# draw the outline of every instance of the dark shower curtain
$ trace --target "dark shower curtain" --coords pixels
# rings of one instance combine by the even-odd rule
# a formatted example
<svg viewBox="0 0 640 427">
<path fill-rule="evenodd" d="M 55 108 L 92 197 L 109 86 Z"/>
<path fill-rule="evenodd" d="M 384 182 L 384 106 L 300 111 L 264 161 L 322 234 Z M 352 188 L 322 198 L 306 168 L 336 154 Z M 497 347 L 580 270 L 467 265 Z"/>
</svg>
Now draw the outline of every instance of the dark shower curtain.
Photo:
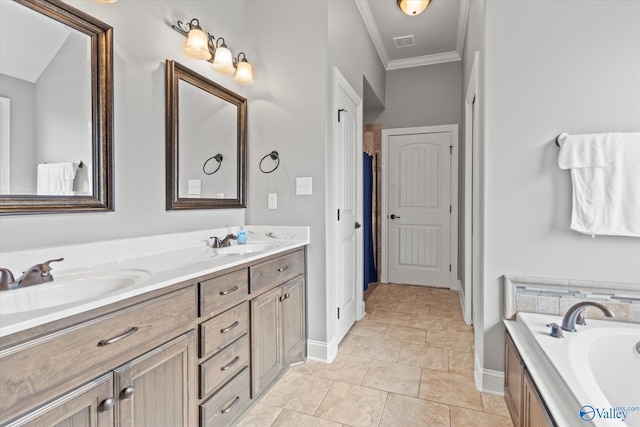
<svg viewBox="0 0 640 427">
<path fill-rule="evenodd" d="M 365 152 L 363 155 L 363 200 L 364 240 L 364 290 L 368 290 L 368 285 L 377 281 L 377 277 L 374 254 L 372 216 L 373 184 L 373 157 Z"/>
</svg>

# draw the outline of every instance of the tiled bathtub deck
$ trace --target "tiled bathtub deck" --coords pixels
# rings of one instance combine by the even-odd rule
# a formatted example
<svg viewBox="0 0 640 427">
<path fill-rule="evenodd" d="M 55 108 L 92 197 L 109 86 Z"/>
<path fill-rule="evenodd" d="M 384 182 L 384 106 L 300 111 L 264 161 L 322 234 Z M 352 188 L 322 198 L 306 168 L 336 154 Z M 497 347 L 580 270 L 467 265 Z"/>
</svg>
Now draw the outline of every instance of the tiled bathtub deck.
<svg viewBox="0 0 640 427">
<path fill-rule="evenodd" d="M 378 285 L 366 301 L 367 317 L 355 324 L 340 345 L 337 359 L 329 365 L 311 361 L 289 370 L 240 422 L 240 426 L 320 426 L 335 427 L 343 426 L 453 427 L 488 426 L 493 427 L 512 426 L 503 398 L 479 392 L 475 389 L 473 375 L 473 330 L 463 322 L 458 293 L 440 289 L 394 285 Z"/>
</svg>

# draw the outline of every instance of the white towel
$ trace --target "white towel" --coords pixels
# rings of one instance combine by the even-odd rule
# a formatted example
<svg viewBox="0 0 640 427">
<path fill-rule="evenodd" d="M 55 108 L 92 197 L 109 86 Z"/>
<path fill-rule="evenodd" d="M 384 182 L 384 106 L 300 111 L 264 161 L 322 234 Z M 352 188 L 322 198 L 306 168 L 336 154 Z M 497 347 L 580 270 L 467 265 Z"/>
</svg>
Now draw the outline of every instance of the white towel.
<svg viewBox="0 0 640 427">
<path fill-rule="evenodd" d="M 38 164 L 37 169 L 37 195 L 73 195 L 73 182 L 76 172 L 77 164 L 69 162 L 59 163 Z"/>
<path fill-rule="evenodd" d="M 570 229 L 590 235 L 612 235 L 640 237 L 640 132 L 638 133 L 617 133 L 578 135 L 571 136 L 563 133 L 558 139 L 561 147 L 558 160 L 560 168 L 571 170 L 573 193 L 573 206 Z"/>
</svg>

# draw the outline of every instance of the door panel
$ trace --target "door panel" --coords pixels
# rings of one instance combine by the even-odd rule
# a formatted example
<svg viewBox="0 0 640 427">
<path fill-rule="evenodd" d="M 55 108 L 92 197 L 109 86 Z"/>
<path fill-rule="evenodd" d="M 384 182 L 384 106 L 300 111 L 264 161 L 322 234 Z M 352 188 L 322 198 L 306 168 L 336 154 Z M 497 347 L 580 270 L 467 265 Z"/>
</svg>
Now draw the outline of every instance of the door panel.
<svg viewBox="0 0 640 427">
<path fill-rule="evenodd" d="M 450 278 L 450 232 L 451 228 L 450 197 L 450 156 L 451 136 L 450 132 L 437 132 L 400 135 L 394 135 L 389 138 L 388 220 L 389 246 L 389 282 L 398 283 L 448 287 Z"/>
<path fill-rule="evenodd" d="M 335 199 L 338 210 L 336 217 L 336 250 L 334 251 L 336 271 L 336 295 L 337 313 L 336 334 L 338 342 L 341 340 L 356 320 L 357 314 L 356 286 L 362 286 L 357 279 L 359 277 L 357 269 L 358 243 L 356 224 L 360 201 L 356 198 L 358 181 L 358 159 L 361 159 L 360 146 L 357 140 L 358 133 L 356 128 L 358 107 L 340 86 L 337 91 L 337 103 L 340 109 L 336 135 L 337 140 L 333 142 L 336 149 L 334 162 L 336 169 Z"/>
<path fill-rule="evenodd" d="M 144 426 L 155 427 L 163 425 L 179 427 L 195 426 L 194 412 L 192 406 L 196 405 L 195 398 L 195 333 L 191 331 L 147 353 L 116 370 L 116 386 L 118 403 L 120 426 Z"/>
</svg>

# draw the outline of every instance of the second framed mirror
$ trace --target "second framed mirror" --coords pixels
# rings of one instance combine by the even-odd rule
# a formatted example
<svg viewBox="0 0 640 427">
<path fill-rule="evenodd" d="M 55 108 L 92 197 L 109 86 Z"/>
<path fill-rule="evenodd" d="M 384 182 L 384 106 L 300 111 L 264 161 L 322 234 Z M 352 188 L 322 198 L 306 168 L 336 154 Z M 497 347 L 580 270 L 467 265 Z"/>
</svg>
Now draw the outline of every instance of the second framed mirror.
<svg viewBox="0 0 640 427">
<path fill-rule="evenodd" d="M 166 210 L 240 208 L 246 207 L 246 144 L 247 102 L 245 98 L 231 91 L 172 60 L 166 60 Z"/>
</svg>

